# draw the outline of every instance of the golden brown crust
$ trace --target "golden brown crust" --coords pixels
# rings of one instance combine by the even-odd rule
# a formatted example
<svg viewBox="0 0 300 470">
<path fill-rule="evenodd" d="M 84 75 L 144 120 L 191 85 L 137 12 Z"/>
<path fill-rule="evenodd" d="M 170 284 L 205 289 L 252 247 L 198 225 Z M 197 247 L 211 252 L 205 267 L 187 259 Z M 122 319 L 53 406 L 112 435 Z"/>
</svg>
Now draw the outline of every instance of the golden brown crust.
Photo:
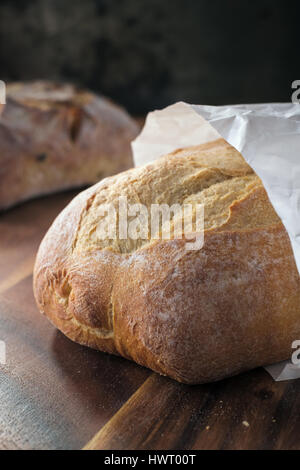
<svg viewBox="0 0 300 470">
<path fill-rule="evenodd" d="M 224 141 L 220 140 L 210 144 L 177 151 L 144 167 L 131 170 L 103 181 L 82 193 L 60 214 L 50 229 L 40 247 L 34 271 L 34 291 L 39 308 L 61 330 L 71 339 L 94 348 L 120 355 L 184 383 L 200 383 L 217 380 L 245 370 L 285 359 L 291 355 L 291 343 L 300 336 L 300 282 L 289 238 L 284 227 L 271 205 L 260 180 L 237 152 Z M 127 195 L 129 203 L 138 201 L 148 206 L 152 203 L 200 202 L 205 205 L 205 245 L 200 251 L 186 251 L 185 239 L 178 238 L 176 231 L 172 240 L 147 239 L 142 241 L 98 240 L 95 236 L 95 228 L 100 218 L 99 209 L 104 202 L 115 202 L 119 195 Z"/>
<path fill-rule="evenodd" d="M 80 90 L 71 85 L 41 82 L 11 84 L 7 86 L 7 103 L 2 109 L 0 115 L 0 153 L 1 157 L 0 180 L 0 210 L 11 206 L 23 200 L 39 195 L 94 183 L 107 176 L 120 172 L 132 166 L 130 143 L 138 131 L 137 125 L 124 111 L 106 99 L 89 92 Z"/>
</svg>

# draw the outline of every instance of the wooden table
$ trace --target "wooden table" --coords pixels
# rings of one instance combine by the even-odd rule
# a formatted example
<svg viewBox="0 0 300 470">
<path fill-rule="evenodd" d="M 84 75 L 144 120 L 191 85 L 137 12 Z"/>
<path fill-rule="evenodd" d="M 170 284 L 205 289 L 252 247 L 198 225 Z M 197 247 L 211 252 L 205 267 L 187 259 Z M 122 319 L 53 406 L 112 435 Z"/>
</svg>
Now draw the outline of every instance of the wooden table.
<svg viewBox="0 0 300 470">
<path fill-rule="evenodd" d="M 32 270 L 36 251 L 43 236 L 53 219 L 75 193 L 66 193 L 33 201 L 0 215 L 0 340 L 5 341 L 7 350 L 7 365 L 0 365 L 0 449 L 78 449 L 82 448 L 121 449 L 300 449 L 300 380 L 275 383 L 264 370 L 260 369 L 214 384 L 198 386 L 185 386 L 155 374 L 126 360 L 94 351 L 71 342 L 53 327 L 37 310 L 32 293 Z"/>
</svg>

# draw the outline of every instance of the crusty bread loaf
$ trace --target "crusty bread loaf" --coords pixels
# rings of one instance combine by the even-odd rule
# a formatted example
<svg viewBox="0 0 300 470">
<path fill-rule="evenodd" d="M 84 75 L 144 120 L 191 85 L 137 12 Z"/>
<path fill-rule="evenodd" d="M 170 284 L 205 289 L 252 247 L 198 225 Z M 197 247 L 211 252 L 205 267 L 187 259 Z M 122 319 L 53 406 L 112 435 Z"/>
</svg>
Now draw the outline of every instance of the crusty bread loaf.
<svg viewBox="0 0 300 470">
<path fill-rule="evenodd" d="M 149 164 L 106 179 L 78 195 L 58 217 L 46 235 L 39 249 L 34 272 L 34 292 L 40 310 L 63 332 L 74 341 L 104 351 L 122 356 L 184 383 L 200 383 L 218 380 L 248 369 L 286 359 L 292 354 L 291 343 L 300 337 L 300 282 L 289 238 L 285 229 L 270 203 L 261 182 L 237 151 L 222 139 L 208 144 L 176 151 Z M 153 203 L 203 203 L 205 207 L 205 241 L 202 250 L 187 251 L 184 240 L 174 231 L 172 240 L 98 240 L 96 227 L 101 217 L 100 210 L 104 203 L 111 202 L 115 205 L 119 195 L 126 195 L 129 203 L 140 202 L 149 207 Z"/>
<path fill-rule="evenodd" d="M 71 85 L 61 85 L 42 81 L 38 82 L 12 84 L 7 86 L 7 104 L 0 109 L 0 209 L 5 209 L 19 202 L 35 196 L 94 183 L 105 177 L 132 167 L 132 160 L 130 142 L 138 132 L 137 124 L 128 116 L 126 112 L 106 99 L 89 92 L 80 90 Z"/>
</svg>

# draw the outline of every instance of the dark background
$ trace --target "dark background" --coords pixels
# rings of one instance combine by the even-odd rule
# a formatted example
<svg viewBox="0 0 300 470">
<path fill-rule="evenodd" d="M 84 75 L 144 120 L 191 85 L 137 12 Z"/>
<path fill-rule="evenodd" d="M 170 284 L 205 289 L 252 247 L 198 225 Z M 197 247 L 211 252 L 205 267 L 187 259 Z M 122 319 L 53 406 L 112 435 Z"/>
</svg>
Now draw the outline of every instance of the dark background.
<svg viewBox="0 0 300 470">
<path fill-rule="evenodd" d="M 108 95 L 128 108 L 130 112 L 139 115 L 179 100 L 204 104 L 216 104 L 279 101 L 289 101 L 291 96 L 291 81 L 300 79 L 299 62 L 300 2 L 289 0 L 164 0 L 0 0 L 0 79 L 7 81 L 40 78 L 67 80 Z"/>
</svg>

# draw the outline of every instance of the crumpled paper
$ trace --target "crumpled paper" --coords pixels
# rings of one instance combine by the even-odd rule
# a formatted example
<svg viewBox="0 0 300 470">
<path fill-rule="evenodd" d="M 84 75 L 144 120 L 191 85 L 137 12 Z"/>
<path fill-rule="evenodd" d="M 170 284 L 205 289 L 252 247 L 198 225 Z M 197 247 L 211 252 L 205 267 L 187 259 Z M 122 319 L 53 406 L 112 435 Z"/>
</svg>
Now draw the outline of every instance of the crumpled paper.
<svg viewBox="0 0 300 470">
<path fill-rule="evenodd" d="M 179 102 L 162 110 L 149 113 L 142 131 L 132 144 L 135 165 L 140 166 L 150 162 L 169 152 L 179 148 L 205 143 L 222 137 L 238 150 L 261 179 L 271 202 L 286 228 L 290 238 L 297 266 L 300 274 L 300 105 L 293 103 L 281 103 L 248 105 L 214 106 L 191 105 L 183 102 Z M 300 366 L 295 365 L 290 361 L 285 361 L 265 368 L 275 380 L 286 380 L 300 378 Z"/>
</svg>

